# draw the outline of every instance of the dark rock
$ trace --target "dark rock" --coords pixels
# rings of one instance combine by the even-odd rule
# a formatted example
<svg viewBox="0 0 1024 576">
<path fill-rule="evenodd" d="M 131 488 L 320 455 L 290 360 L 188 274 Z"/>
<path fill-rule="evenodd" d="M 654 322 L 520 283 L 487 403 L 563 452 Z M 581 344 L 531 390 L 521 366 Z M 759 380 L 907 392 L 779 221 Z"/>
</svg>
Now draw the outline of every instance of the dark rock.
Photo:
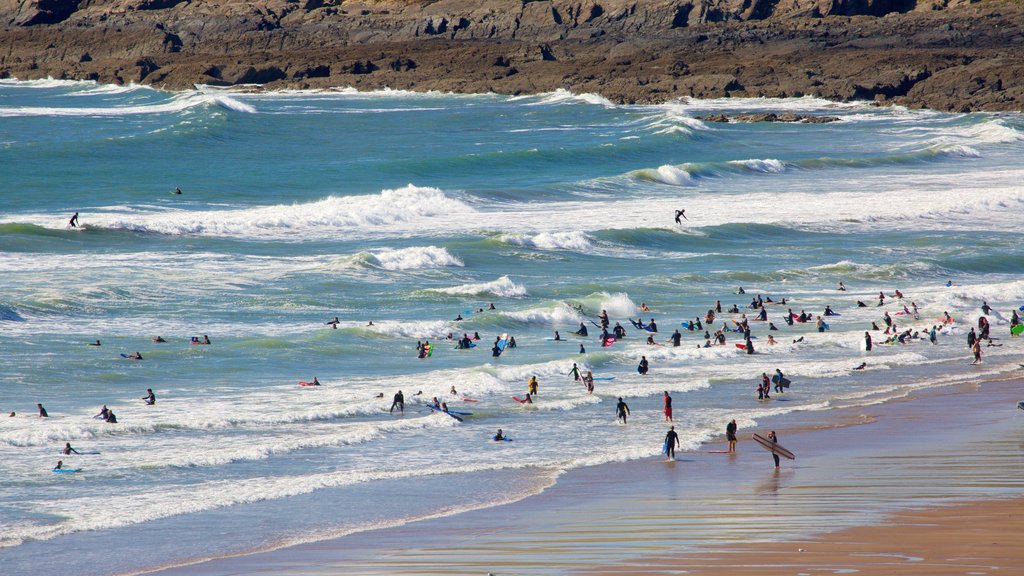
<svg viewBox="0 0 1024 576">
<path fill-rule="evenodd" d="M 65 21 L 79 9 L 79 0 L 30 0 L 22 4 L 20 12 L 13 23 L 22 26 L 31 26 L 53 24 Z"/>
<path fill-rule="evenodd" d="M 408 58 L 397 58 L 388 65 L 392 70 L 398 72 L 406 72 L 415 69 L 417 66 L 413 60 Z"/>
<path fill-rule="evenodd" d="M 292 77 L 295 79 L 318 78 L 330 77 L 330 65 L 319 65 L 304 68 L 295 72 Z"/>
<path fill-rule="evenodd" d="M 250 66 L 239 76 L 233 80 L 233 84 L 265 84 L 279 80 L 284 80 L 287 76 L 285 72 L 276 66 L 270 66 L 258 68 Z"/>
</svg>

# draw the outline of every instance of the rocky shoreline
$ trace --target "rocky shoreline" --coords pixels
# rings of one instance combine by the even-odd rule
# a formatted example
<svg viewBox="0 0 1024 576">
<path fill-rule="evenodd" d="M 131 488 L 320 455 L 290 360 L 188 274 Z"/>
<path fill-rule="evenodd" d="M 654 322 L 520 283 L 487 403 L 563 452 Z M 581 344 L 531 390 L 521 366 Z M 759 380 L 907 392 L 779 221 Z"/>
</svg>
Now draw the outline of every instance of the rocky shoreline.
<svg viewBox="0 0 1024 576">
<path fill-rule="evenodd" d="M 141 83 L 169 89 L 188 89 L 197 84 L 229 85 L 262 84 L 266 89 L 352 87 L 362 90 L 386 88 L 425 91 L 518 94 L 566 89 L 578 93 L 597 93 L 616 103 L 656 103 L 681 98 L 816 96 L 837 101 L 862 100 L 949 111 L 1021 111 L 1024 105 L 1024 4 L 1017 0 L 950 1 L 882 0 L 757 0 L 587 0 L 441 0 L 437 1 L 363 0 L 0 0 L 0 77 L 90 79 L 107 83 Z"/>
</svg>

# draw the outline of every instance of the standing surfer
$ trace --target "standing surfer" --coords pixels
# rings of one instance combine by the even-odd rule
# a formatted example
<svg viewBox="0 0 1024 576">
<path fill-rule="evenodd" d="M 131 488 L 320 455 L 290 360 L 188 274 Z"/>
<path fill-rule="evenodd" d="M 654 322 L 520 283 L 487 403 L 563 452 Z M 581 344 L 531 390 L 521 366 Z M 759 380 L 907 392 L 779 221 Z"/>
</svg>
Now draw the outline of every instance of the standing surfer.
<svg viewBox="0 0 1024 576">
<path fill-rule="evenodd" d="M 69 223 L 69 227 L 73 228 L 78 226 L 78 221 L 79 213 L 75 212 L 73 216 L 70 218 Z"/>
<path fill-rule="evenodd" d="M 777 470 L 780 466 L 780 462 L 779 455 L 775 451 L 773 446 L 772 452 L 772 456 L 774 460 L 775 467 Z M 767 437 L 772 443 L 774 445 L 778 444 L 777 436 L 774 430 L 772 430 Z"/>
<path fill-rule="evenodd" d="M 617 418 L 619 420 L 624 424 L 628 423 L 627 422 L 627 417 L 630 412 L 628 405 L 623 401 L 622 397 L 618 397 L 618 402 L 616 406 Z"/>
<path fill-rule="evenodd" d="M 674 460 L 675 454 L 675 448 L 680 445 L 678 435 L 674 430 L 674 426 L 671 426 L 666 436 L 664 453 L 666 454 L 668 462 Z"/>
<path fill-rule="evenodd" d="M 685 214 L 685 209 L 675 210 L 675 223 L 680 224 L 682 224 L 680 218 L 688 220 L 688 219 Z"/>
<path fill-rule="evenodd" d="M 393 403 L 390 408 L 389 413 L 393 413 L 393 410 L 397 407 L 400 411 L 401 414 L 404 414 L 404 395 L 400 389 L 394 396 Z"/>
<path fill-rule="evenodd" d="M 726 428 L 726 432 L 728 443 L 728 452 L 732 453 L 735 452 L 735 448 L 737 440 L 736 435 L 737 430 L 737 426 L 735 418 L 728 423 Z"/>
</svg>

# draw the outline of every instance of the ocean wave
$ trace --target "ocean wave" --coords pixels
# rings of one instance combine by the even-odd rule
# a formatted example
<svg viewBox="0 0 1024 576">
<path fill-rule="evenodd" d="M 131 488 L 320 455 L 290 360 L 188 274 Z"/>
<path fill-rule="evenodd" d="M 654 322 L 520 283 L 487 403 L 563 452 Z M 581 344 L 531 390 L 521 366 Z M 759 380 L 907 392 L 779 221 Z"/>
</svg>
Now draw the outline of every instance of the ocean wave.
<svg viewBox="0 0 1024 576">
<path fill-rule="evenodd" d="M 501 241 L 508 244 L 545 250 L 561 250 L 586 251 L 593 247 L 592 238 L 582 231 L 573 231 L 569 232 L 546 232 L 532 235 L 522 234 L 504 234 L 497 237 Z"/>
<path fill-rule="evenodd" d="M 700 178 L 717 177 L 746 172 L 769 174 L 777 174 L 786 171 L 786 163 L 776 159 L 748 159 L 722 162 L 688 163 L 677 165 L 663 165 L 655 169 L 639 169 L 628 174 L 634 178 L 676 186 L 696 186 Z"/>
<path fill-rule="evenodd" d="M 525 105 L 534 106 L 564 104 L 575 104 L 579 103 L 609 107 L 613 107 L 616 105 L 606 98 L 597 94 L 587 93 L 575 94 L 565 89 L 559 88 L 552 92 L 522 96 L 516 96 L 509 98 L 509 101 L 532 100 L 537 100 L 529 102 Z"/>
<path fill-rule="evenodd" d="M 445 267 L 464 267 L 463 261 L 451 254 L 447 249 L 434 246 L 414 247 L 399 249 L 388 249 L 367 253 L 370 265 L 391 271 L 405 271 L 427 269 L 433 269 Z"/>
<path fill-rule="evenodd" d="M 175 113 L 201 106 L 216 106 L 236 112 L 245 113 L 257 113 L 256 109 L 250 105 L 223 94 L 212 95 L 196 92 L 177 95 L 161 103 L 124 106 L 90 107 L 38 107 L 34 106 L 0 107 L 0 117 L 53 116 L 75 117 L 80 116 L 94 117 L 103 116 L 124 116 L 150 114 Z"/>
<path fill-rule="evenodd" d="M 522 323 L 544 325 L 542 326 L 563 325 L 568 324 L 573 325 L 578 324 L 582 319 L 578 312 L 564 303 L 559 303 L 550 307 L 538 308 L 534 308 L 518 311 L 501 312 L 501 314 Z"/>
<path fill-rule="evenodd" d="M 526 288 L 523 286 L 515 283 L 507 276 L 503 276 L 491 282 L 465 284 L 447 288 L 432 288 L 428 291 L 452 295 L 476 296 L 483 295 L 488 295 L 509 298 L 522 297 L 528 295 Z"/>
<path fill-rule="evenodd" d="M 172 210 L 125 215 L 117 213 L 95 213 L 90 215 L 88 226 L 174 235 L 240 236 L 277 236 L 283 234 L 308 234 L 312 231 L 326 232 L 364 228 L 377 228 L 419 222 L 424 218 L 475 212 L 466 203 L 446 196 L 440 189 L 410 185 L 401 188 L 383 190 L 380 194 L 355 196 L 332 196 L 312 202 L 218 211 L 200 211 Z"/>
</svg>

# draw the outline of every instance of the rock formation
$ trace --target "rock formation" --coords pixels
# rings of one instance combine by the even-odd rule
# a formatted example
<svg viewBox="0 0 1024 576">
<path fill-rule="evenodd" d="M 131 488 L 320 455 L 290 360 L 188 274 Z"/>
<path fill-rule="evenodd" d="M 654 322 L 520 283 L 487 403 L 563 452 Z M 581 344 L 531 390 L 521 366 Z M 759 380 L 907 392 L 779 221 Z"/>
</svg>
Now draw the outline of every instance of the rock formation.
<svg viewBox="0 0 1024 576">
<path fill-rule="evenodd" d="M 0 0 L 0 76 L 26 79 L 44 77 L 87 79 L 118 83 L 136 82 L 180 90 L 196 84 L 262 84 L 269 88 L 319 88 L 340 86 L 517 94 L 563 88 L 576 92 L 596 92 L 618 102 L 658 102 L 680 97 L 779 96 L 814 95 L 837 100 L 863 99 L 946 110 L 1022 110 L 1024 104 L 1024 4 L 1016 0 L 664 0 L 121 0 Z"/>
</svg>

